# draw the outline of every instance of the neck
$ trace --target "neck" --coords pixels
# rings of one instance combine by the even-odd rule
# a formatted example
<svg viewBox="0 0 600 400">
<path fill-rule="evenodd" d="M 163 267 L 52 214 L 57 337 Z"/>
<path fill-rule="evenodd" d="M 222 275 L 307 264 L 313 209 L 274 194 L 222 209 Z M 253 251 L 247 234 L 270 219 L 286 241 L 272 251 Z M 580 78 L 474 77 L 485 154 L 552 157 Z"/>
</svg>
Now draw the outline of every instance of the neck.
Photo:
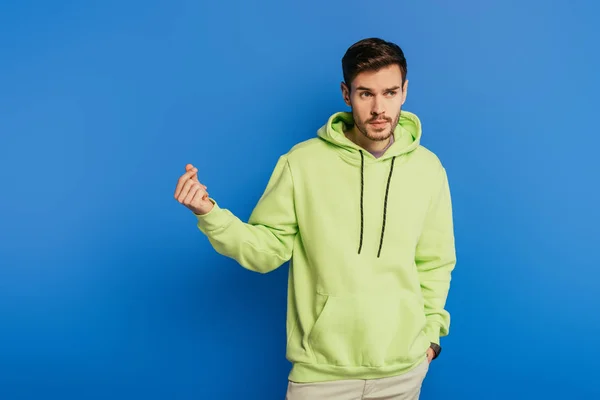
<svg viewBox="0 0 600 400">
<path fill-rule="evenodd" d="M 384 140 L 372 140 L 368 138 L 359 131 L 355 125 L 354 127 L 345 133 L 347 138 L 357 145 L 361 147 L 367 151 L 371 153 L 377 153 L 383 151 L 387 147 L 390 142 L 390 136 Z"/>
</svg>

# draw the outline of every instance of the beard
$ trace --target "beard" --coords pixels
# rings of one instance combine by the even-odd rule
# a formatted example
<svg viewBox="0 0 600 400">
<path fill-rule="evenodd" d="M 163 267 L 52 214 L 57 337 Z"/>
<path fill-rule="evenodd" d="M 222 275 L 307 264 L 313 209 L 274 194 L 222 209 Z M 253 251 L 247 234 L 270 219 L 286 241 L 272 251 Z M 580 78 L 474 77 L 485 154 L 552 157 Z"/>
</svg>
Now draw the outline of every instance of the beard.
<svg viewBox="0 0 600 400">
<path fill-rule="evenodd" d="M 386 117 L 386 118 L 375 117 L 366 121 L 362 121 L 353 111 L 353 116 L 355 123 L 356 127 L 364 136 L 370 140 L 375 141 L 384 141 L 388 139 L 393 133 L 395 129 L 398 124 L 401 113 L 401 109 L 400 109 L 394 119 Z M 378 129 L 371 126 L 370 123 L 377 120 L 379 120 L 388 122 L 389 126 L 382 129 Z"/>
</svg>

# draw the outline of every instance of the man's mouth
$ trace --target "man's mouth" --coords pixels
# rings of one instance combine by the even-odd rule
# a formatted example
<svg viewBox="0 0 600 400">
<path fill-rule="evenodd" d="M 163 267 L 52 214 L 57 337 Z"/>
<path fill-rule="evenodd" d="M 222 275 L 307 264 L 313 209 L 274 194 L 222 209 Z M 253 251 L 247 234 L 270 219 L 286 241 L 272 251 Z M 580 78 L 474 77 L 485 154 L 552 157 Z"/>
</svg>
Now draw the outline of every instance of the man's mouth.
<svg viewBox="0 0 600 400">
<path fill-rule="evenodd" d="M 374 120 L 376 121 L 371 121 L 370 124 L 376 127 L 382 127 L 389 123 L 388 122 L 387 120 Z"/>
</svg>

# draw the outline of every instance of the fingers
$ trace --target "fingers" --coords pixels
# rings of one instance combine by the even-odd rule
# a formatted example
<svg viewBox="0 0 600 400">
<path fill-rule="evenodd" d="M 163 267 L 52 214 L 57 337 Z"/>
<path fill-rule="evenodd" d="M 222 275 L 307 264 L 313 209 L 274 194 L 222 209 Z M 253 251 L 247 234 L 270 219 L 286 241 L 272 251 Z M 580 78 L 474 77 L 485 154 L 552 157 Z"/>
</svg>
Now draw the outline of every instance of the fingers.
<svg viewBox="0 0 600 400">
<path fill-rule="evenodd" d="M 189 194 L 190 190 L 191 190 L 195 187 L 199 187 L 200 185 L 196 182 L 190 179 L 188 179 L 184 184 L 177 199 L 180 203 L 183 203 L 186 198 Z"/>
<path fill-rule="evenodd" d="M 187 164 L 186 167 L 186 172 L 190 171 L 191 170 L 195 169 L 193 165 L 191 164 Z M 197 172 L 197 168 L 196 171 L 192 176 L 191 179 L 196 180 L 194 181 L 199 181 L 198 179 Z"/>
<path fill-rule="evenodd" d="M 198 184 L 194 182 L 191 186 L 187 194 L 183 200 L 182 203 L 187 206 L 193 203 L 194 198 L 198 193 L 200 197 L 204 193 L 204 189 Z"/>
<path fill-rule="evenodd" d="M 179 178 L 176 188 L 174 196 L 177 199 L 179 199 L 185 184 L 189 181 L 190 182 L 198 182 L 196 177 L 196 181 L 191 179 L 193 175 L 197 173 L 197 169 L 192 167 L 191 169 L 190 169 L 184 174 Z"/>
<path fill-rule="evenodd" d="M 208 199 L 208 194 L 205 186 L 197 182 L 190 179 L 185 183 L 183 188 L 177 200 L 182 204 L 187 206 L 194 205 L 198 206 L 200 201 Z"/>
<path fill-rule="evenodd" d="M 196 170 L 195 171 L 190 179 L 194 180 L 202 185 L 205 190 L 207 189 L 207 187 L 201 183 L 199 182 L 197 173 L 198 169 L 196 168 L 191 164 L 187 164 L 186 167 L 186 172 L 188 172 L 192 170 Z"/>
<path fill-rule="evenodd" d="M 188 194 L 185 198 L 182 203 L 184 205 L 191 210 L 198 214 L 201 213 L 203 202 L 208 200 L 208 193 L 204 190 L 202 186 L 197 183 L 193 183 Z"/>
<path fill-rule="evenodd" d="M 209 196 L 208 192 L 202 187 L 199 187 L 199 189 L 195 191 L 194 195 L 189 201 L 190 204 L 198 204 L 203 201 L 207 201 L 209 200 Z"/>
</svg>

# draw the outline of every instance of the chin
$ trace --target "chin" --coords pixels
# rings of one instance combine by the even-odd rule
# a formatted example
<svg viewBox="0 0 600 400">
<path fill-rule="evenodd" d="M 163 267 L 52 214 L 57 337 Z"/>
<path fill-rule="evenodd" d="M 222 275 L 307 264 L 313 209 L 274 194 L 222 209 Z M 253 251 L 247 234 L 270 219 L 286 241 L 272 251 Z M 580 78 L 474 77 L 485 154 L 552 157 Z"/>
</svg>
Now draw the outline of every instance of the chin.
<svg viewBox="0 0 600 400">
<path fill-rule="evenodd" d="M 377 141 L 383 141 L 389 139 L 392 134 L 392 132 L 388 130 L 389 131 L 372 131 L 368 132 L 368 136 L 367 136 L 370 140 Z"/>
</svg>

